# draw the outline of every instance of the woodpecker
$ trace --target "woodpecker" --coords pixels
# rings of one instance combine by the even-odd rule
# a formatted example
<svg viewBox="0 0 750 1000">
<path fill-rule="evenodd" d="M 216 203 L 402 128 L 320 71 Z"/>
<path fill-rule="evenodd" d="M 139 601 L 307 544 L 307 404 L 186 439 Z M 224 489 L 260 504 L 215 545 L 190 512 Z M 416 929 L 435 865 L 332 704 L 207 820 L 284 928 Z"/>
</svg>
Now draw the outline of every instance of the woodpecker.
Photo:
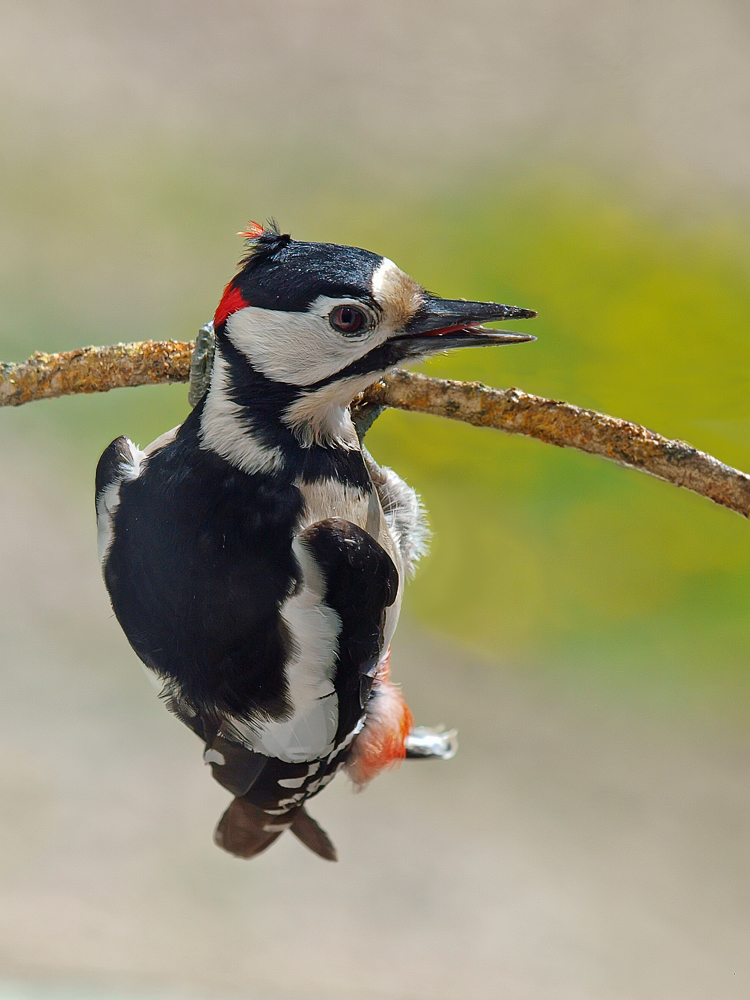
<svg viewBox="0 0 750 1000">
<path fill-rule="evenodd" d="M 215 345 L 207 390 L 184 422 L 142 450 L 121 436 L 104 451 L 95 474 L 100 560 L 115 615 L 170 711 L 200 737 L 214 778 L 234 796 L 215 831 L 215 842 L 234 855 L 252 858 L 289 830 L 320 857 L 336 861 L 336 849 L 304 805 L 344 768 L 357 788 L 405 757 L 450 757 L 455 751 L 455 733 L 416 727 L 400 691 L 389 678 L 389 651 L 400 608 L 403 585 L 426 546 L 428 532 L 419 498 L 390 468 L 378 466 L 360 442 L 349 408 L 355 397 L 397 364 L 417 361 L 447 349 L 525 342 L 534 337 L 482 327 L 482 322 L 534 317 L 534 311 L 501 304 L 442 299 L 424 290 L 389 259 L 360 248 L 294 240 L 273 225 L 252 224 L 246 233 L 247 251 L 218 305 L 213 322 Z"/>
</svg>

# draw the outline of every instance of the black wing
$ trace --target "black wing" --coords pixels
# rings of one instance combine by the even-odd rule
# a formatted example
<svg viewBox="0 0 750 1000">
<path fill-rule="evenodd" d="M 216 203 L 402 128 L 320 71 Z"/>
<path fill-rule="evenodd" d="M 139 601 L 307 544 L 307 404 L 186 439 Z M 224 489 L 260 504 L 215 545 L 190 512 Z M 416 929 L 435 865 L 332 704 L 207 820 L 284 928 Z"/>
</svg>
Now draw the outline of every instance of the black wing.
<svg viewBox="0 0 750 1000">
<path fill-rule="evenodd" d="M 341 618 L 341 628 L 334 684 L 337 692 L 339 705 L 339 721 L 336 739 L 337 744 L 350 733 L 360 719 L 370 693 L 383 647 L 386 609 L 396 600 L 399 583 L 397 570 L 389 555 L 371 535 L 357 525 L 340 518 L 330 518 L 311 525 L 299 536 L 314 556 L 323 573 L 326 584 L 324 600 Z"/>
<path fill-rule="evenodd" d="M 313 556 L 325 580 L 324 603 L 338 614 L 341 622 L 334 680 L 339 712 L 335 744 L 340 749 L 360 721 L 366 706 L 383 649 L 386 608 L 395 601 L 398 591 L 398 574 L 390 557 L 374 538 L 360 527 L 343 519 L 333 518 L 315 523 L 300 534 L 299 539 Z M 232 736 L 231 727 L 225 727 L 221 733 L 199 732 L 208 747 L 206 758 L 217 781 L 236 795 L 244 795 L 255 805 L 271 810 L 292 795 L 300 802 L 321 787 L 321 779 L 343 762 L 345 755 L 338 752 L 320 768 L 310 773 L 306 765 L 286 764 L 253 752 Z M 295 792 L 290 794 L 289 787 L 277 782 L 294 779 Z"/>
<path fill-rule="evenodd" d="M 104 566 L 105 579 L 118 620 L 139 657 L 178 692 L 182 703 L 198 713 L 209 728 L 211 717 L 261 712 L 279 719 L 288 710 L 284 672 L 290 640 L 278 609 L 297 584 L 297 567 L 291 551 L 292 536 L 302 503 L 298 490 L 238 471 L 218 456 L 200 449 L 189 419 L 173 442 L 151 455 L 136 478 L 122 482 L 113 521 L 113 537 Z"/>
</svg>

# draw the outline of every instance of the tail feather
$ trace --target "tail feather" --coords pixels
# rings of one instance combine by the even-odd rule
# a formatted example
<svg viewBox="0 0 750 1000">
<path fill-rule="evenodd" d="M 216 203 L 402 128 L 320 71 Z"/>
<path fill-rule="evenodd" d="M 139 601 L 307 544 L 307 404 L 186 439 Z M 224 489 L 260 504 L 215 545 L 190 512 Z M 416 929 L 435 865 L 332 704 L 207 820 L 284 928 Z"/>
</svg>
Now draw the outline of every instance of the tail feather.
<svg viewBox="0 0 750 1000">
<path fill-rule="evenodd" d="M 292 826 L 292 817 L 288 814 L 281 816 L 273 816 L 241 797 L 236 797 L 221 818 L 215 831 L 214 840 L 217 845 L 235 856 L 250 858 L 256 856 L 270 846 L 284 831 Z"/>
<path fill-rule="evenodd" d="M 221 848 L 238 857 L 252 858 L 265 850 L 288 828 L 309 849 L 325 860 L 338 861 L 337 851 L 327 834 L 302 806 L 280 815 L 274 815 L 253 804 L 243 797 L 236 797 L 222 816 L 215 830 L 214 841 Z"/>
<path fill-rule="evenodd" d="M 457 729 L 447 730 L 442 726 L 434 727 L 413 727 L 405 741 L 407 759 L 438 759 L 449 760 L 454 757 L 458 749 Z"/>
<path fill-rule="evenodd" d="M 315 819 L 310 816 L 303 807 L 299 807 L 291 826 L 291 832 L 306 846 L 312 851 L 325 860 L 338 861 L 338 855 L 335 847 L 325 831 L 320 826 Z"/>
</svg>

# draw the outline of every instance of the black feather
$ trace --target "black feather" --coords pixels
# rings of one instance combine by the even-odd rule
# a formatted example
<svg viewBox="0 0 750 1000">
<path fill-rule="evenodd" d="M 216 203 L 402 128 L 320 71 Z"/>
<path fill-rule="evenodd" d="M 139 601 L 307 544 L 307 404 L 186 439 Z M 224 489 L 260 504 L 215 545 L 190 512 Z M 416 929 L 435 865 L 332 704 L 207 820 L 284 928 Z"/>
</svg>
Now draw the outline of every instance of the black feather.
<svg viewBox="0 0 750 1000">
<path fill-rule="evenodd" d="M 326 582 L 325 603 L 336 611 L 342 622 L 334 681 L 339 703 L 339 723 L 335 742 L 341 741 L 354 728 L 362 714 L 371 690 L 383 646 L 383 632 L 386 608 L 393 604 L 398 592 L 398 573 L 389 555 L 375 539 L 359 526 L 340 518 L 331 518 L 312 525 L 300 535 L 314 555 Z"/>
<path fill-rule="evenodd" d="M 152 455 L 138 480 L 123 483 L 114 522 L 114 536 L 105 567 L 105 578 L 116 615 L 134 649 L 143 661 L 163 678 L 176 682 L 186 704 L 198 712 L 219 711 L 244 716 L 256 711 L 280 719 L 288 710 L 283 669 L 291 643 L 278 609 L 297 585 L 298 568 L 291 552 L 291 539 L 303 505 L 299 491 L 288 481 L 244 474 L 212 452 L 199 448 L 197 438 L 198 406 L 172 442 Z"/>
</svg>

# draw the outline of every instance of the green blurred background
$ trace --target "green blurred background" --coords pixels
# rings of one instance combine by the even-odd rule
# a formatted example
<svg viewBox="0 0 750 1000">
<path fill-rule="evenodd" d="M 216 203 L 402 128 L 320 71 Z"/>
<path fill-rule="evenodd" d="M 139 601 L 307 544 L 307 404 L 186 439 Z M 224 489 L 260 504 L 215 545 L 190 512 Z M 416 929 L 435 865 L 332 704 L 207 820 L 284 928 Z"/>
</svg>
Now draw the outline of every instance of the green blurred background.
<svg viewBox="0 0 750 1000">
<path fill-rule="evenodd" d="M 238 3 L 6 2 L 1 5 L 0 358 L 18 361 L 32 352 L 135 339 L 189 338 L 209 318 L 242 248 L 236 230 L 272 215 L 297 238 L 356 244 L 388 255 L 425 286 L 443 295 L 510 302 L 538 309 L 535 344 L 504 350 L 469 351 L 429 361 L 426 372 L 560 398 L 638 422 L 750 471 L 750 122 L 750 22 L 741 3 L 483 3 Z M 693 753 L 730 756 L 706 784 L 750 779 L 746 730 L 750 688 L 750 535 L 743 519 L 696 496 L 588 456 L 428 417 L 387 412 L 369 433 L 369 448 L 418 489 L 431 515 L 433 549 L 407 593 L 404 613 L 414 659 L 421 648 L 432 707 L 452 723 L 450 699 L 435 698 L 428 663 L 450 649 L 458 689 L 478 674 L 514 693 L 531 732 L 585 702 L 591 714 L 566 728 L 571 740 L 598 746 L 590 728 L 628 720 L 611 793 L 625 811 L 628 755 L 645 738 L 699 772 Z M 10 711 L 23 717 L 49 679 L 32 636 L 41 619 L 73 660 L 107 661 L 116 631 L 84 654 L 91 613 L 60 558 L 50 600 L 18 585 L 17 566 L 50 573 L 44 554 L 32 556 L 39 502 L 53 538 L 67 530 L 58 505 L 85 539 L 94 461 L 112 437 L 124 432 L 142 445 L 185 417 L 185 388 L 160 387 L 46 402 L 2 413 L 7 590 L 30 614 L 25 633 L 11 597 L 4 603 L 7 669 L 27 684 Z M 732 845 L 712 838 L 742 901 L 729 913 L 715 882 L 717 918 L 710 932 L 677 930 L 684 871 L 665 892 L 676 907 L 638 947 L 625 943 L 617 958 L 589 957 L 590 939 L 567 942 L 587 971 L 568 965 L 546 939 L 541 976 L 535 931 L 528 932 L 529 963 L 434 984 L 423 971 L 403 988 L 320 974 L 301 996 L 428 996 L 453 995 L 527 997 L 746 996 L 747 980 L 716 983 L 711 962 L 737 968 L 709 939 L 747 931 L 747 796 L 735 790 L 721 805 L 687 794 L 700 813 L 718 809 Z M 204 989 L 211 974 L 138 969 L 122 956 L 99 970 L 110 988 L 124 980 Z M 0 961 L 10 977 L 87 976 L 97 964 L 80 959 L 17 959 L 18 941 Z M 621 970 L 644 961 L 639 947 L 663 951 L 636 983 Z M 698 940 L 708 949 L 703 979 L 684 958 Z M 641 831 L 646 856 L 658 841 L 652 815 Z M 585 842 L 588 820 L 581 805 L 569 827 Z M 599 926 L 603 912 L 588 900 L 588 920 Z M 93 565 L 85 564 L 85 588 L 98 586 Z M 78 618 L 59 596 L 71 588 Z M 123 676 L 137 665 L 121 648 Z M 524 785 L 537 810 L 535 775 Z M 246 995 L 230 975 L 220 987 Z M 681 944 L 673 953 L 663 942 L 672 933 Z"/>
<path fill-rule="evenodd" d="M 703 448 L 738 468 L 750 468 L 750 260 L 745 220 L 684 203 L 665 209 L 624 178 L 617 183 L 578 164 L 528 162 L 481 169 L 469 164 L 428 186 L 373 179 L 364 163 L 325 162 L 302 150 L 286 151 L 296 169 L 270 183 L 263 166 L 277 163 L 279 152 L 222 155 L 221 171 L 197 149 L 138 150 L 131 163 L 78 161 L 67 170 L 47 160 L 6 165 L 7 254 L 3 284 L 5 358 L 20 359 L 33 352 L 137 338 L 188 339 L 211 312 L 242 245 L 234 235 L 246 215 L 273 211 L 300 238 L 360 244 L 392 256 L 424 285 L 448 296 L 518 302 L 538 309 L 534 346 L 442 357 L 424 366 L 432 374 L 522 388 L 630 419 Z M 543 664 L 565 673 L 586 668 L 587 682 L 610 684 L 648 699 L 668 685 L 671 697 L 730 710 L 745 693 L 749 659 L 750 539 L 742 519 L 695 497 L 588 457 L 428 418 L 388 413 L 368 438 L 371 450 L 417 487 L 429 509 L 435 534 L 432 553 L 407 595 L 406 611 L 422 624 L 527 669 Z M 3 415 L 6 428 L 58 436 L 76 475 L 86 477 L 106 443 L 123 431 L 142 444 L 185 417 L 187 393 L 179 387 L 66 400 Z"/>
</svg>

